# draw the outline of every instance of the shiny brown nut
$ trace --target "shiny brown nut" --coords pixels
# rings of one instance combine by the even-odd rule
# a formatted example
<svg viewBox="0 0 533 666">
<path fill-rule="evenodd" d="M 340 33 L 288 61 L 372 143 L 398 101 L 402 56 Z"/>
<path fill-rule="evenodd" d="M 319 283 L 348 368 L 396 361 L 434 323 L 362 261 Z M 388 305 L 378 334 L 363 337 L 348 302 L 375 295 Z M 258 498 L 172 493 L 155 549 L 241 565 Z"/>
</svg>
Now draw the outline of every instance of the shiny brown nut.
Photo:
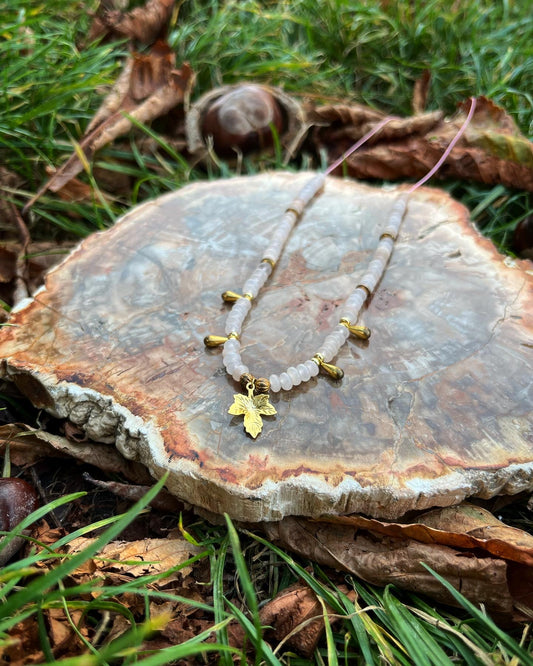
<svg viewBox="0 0 533 666">
<path fill-rule="evenodd" d="M 220 156 L 234 155 L 238 151 L 245 153 L 273 145 L 273 130 L 279 135 L 284 131 L 284 120 L 283 113 L 276 99 L 269 91 L 258 85 L 246 84 L 230 90 L 214 101 L 205 114 L 202 123 L 202 133 L 205 140 L 212 138 L 214 150 Z"/>
<path fill-rule="evenodd" d="M 4 531 L 8 531 L 12 529 L 39 506 L 37 491 L 31 485 L 22 479 L 13 478 L 0 478 L 0 529 Z"/>
</svg>

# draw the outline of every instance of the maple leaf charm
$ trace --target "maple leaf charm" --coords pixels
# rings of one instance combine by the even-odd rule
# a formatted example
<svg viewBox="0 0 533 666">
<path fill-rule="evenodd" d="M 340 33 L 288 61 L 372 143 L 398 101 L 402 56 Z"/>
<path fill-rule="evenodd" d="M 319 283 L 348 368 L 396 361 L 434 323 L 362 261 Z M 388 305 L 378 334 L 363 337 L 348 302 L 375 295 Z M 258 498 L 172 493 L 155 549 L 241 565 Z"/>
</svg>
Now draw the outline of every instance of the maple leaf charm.
<svg viewBox="0 0 533 666">
<path fill-rule="evenodd" d="M 269 401 L 269 397 L 266 393 L 255 396 L 251 390 L 247 396 L 240 394 L 234 394 L 234 401 L 227 412 L 233 415 L 244 415 L 244 428 L 254 439 L 261 432 L 263 423 L 260 415 L 274 415 L 277 413 L 275 408 Z"/>
</svg>

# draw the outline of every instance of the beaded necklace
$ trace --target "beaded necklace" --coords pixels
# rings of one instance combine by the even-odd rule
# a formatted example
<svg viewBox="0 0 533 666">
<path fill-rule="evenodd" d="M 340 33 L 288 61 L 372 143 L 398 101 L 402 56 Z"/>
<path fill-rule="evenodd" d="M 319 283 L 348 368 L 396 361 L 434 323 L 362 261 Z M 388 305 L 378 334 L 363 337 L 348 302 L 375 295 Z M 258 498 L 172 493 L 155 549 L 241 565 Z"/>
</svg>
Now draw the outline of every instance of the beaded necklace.
<svg viewBox="0 0 533 666">
<path fill-rule="evenodd" d="M 470 122 L 476 106 L 476 99 L 472 98 L 469 112 L 465 121 L 436 164 L 428 173 L 407 190 L 399 194 L 393 205 L 385 228 L 379 238 L 377 246 L 365 272 L 352 292 L 341 307 L 339 320 L 333 331 L 328 334 L 316 353 L 301 363 L 289 367 L 281 374 L 272 374 L 268 378 L 256 378 L 243 362 L 240 352 L 240 339 L 242 326 L 251 308 L 252 303 L 272 273 L 291 231 L 304 212 L 309 203 L 323 190 L 327 176 L 355 151 L 394 118 L 390 116 L 384 119 L 366 134 L 326 170 L 308 181 L 286 209 L 259 264 L 243 285 L 242 294 L 227 290 L 221 295 L 224 301 L 233 304 L 226 320 L 224 336 L 209 335 L 203 340 L 207 347 L 223 346 L 222 359 L 227 372 L 240 385 L 245 394 L 234 394 L 234 400 L 227 413 L 238 416 L 244 415 L 244 429 L 254 438 L 262 431 L 262 415 L 276 415 L 276 410 L 269 400 L 269 392 L 288 391 L 318 375 L 320 370 L 339 381 L 344 375 L 343 370 L 330 362 L 335 358 L 350 335 L 367 340 L 370 336 L 370 329 L 356 323 L 363 305 L 372 295 L 385 271 L 406 212 L 410 194 L 432 177 L 444 162 Z"/>
</svg>

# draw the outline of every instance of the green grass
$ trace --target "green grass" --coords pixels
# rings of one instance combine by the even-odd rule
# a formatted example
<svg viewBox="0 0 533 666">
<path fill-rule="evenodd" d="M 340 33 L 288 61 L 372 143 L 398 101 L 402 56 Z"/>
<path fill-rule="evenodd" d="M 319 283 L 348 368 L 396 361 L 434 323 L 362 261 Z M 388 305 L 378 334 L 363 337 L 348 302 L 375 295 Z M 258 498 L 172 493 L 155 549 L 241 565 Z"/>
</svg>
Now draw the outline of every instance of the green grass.
<svg viewBox="0 0 533 666">
<path fill-rule="evenodd" d="M 317 102 L 360 102 L 394 114 L 409 115 L 414 82 L 428 68 L 433 76 L 427 108 L 453 113 L 458 101 L 483 93 L 505 108 L 527 137 L 533 133 L 533 20 L 528 2 L 481 0 L 477 3 L 411 0 L 352 2 L 345 0 L 184 1 L 170 26 L 169 40 L 179 63 L 189 61 L 198 78 L 193 99 L 217 85 L 251 79 L 285 87 L 286 91 Z M 455 593 L 462 610 L 435 609 L 424 600 L 391 587 L 382 590 L 296 559 L 255 535 L 239 535 L 229 521 L 225 529 L 201 523 L 187 527 L 202 546 L 211 574 L 205 601 L 197 607 L 212 617 L 215 642 L 207 643 L 211 631 L 163 653 L 143 653 L 138 648 L 156 627 L 148 614 L 137 620 L 129 634 L 107 646 L 87 644 L 85 654 L 59 664 L 162 663 L 212 652 L 228 666 L 236 657 L 228 645 L 228 622 L 237 621 L 243 628 L 256 663 L 313 664 L 530 664 L 533 647 L 530 634 L 504 633 L 486 614 Z M 99 104 L 105 88 L 115 80 L 128 47 L 122 43 L 82 45 L 89 22 L 86 3 L 55 0 L 0 0 L 0 163 L 18 177 L 18 184 L 4 187 L 0 194 L 21 208 L 46 179 L 46 167 L 57 167 L 72 151 Z M 93 167 L 130 178 L 131 188 L 104 205 L 97 171 L 81 175 L 94 192 L 91 202 L 67 203 L 48 193 L 32 208 L 31 233 L 35 239 L 81 237 L 112 224 L 122 212 L 139 202 L 199 179 L 232 175 L 233 170 L 223 162 L 206 173 L 189 167 L 155 126 L 151 128 L 136 127 L 129 136 L 100 152 Z M 8 641 L 10 628 L 26 616 L 40 622 L 44 653 L 52 654 L 42 622 L 42 610 L 50 607 L 83 608 L 90 617 L 107 612 L 131 615 L 119 596 L 127 592 L 147 599 L 166 596 L 151 589 L 146 576 L 120 588 L 103 588 L 98 600 L 87 601 L 88 585 L 65 587 L 62 580 L 80 561 L 91 557 L 94 548 L 70 559 L 60 559 L 56 553 L 77 535 L 99 529 L 98 543 L 109 541 L 144 508 L 147 499 L 106 524 L 91 525 L 9 565 L 0 572 L 0 647 Z M 259 617 L 261 604 L 298 578 L 306 581 L 339 618 L 310 660 L 291 655 L 284 646 L 268 646 Z M 502 187 L 452 181 L 443 185 L 472 211 L 472 218 L 499 247 L 509 250 L 513 229 L 520 220 L 532 213 L 531 195 Z M 277 156 L 260 162 L 245 161 L 241 168 L 246 174 L 281 165 Z M 157 146 L 152 154 L 140 153 L 138 137 L 152 136 Z M 36 563 L 55 558 L 59 565 L 44 573 Z M 354 593 L 350 597 L 338 587 L 342 581 Z"/>
<path fill-rule="evenodd" d="M 164 479 L 124 514 L 111 517 L 79 529 L 49 545 L 34 542 L 25 556 L 5 566 L 0 573 L 0 651 L 8 647 L 18 622 L 34 618 L 40 628 L 40 637 L 46 662 L 70 666 L 96 666 L 113 663 L 152 665 L 174 663 L 179 659 L 202 657 L 202 662 L 231 664 L 235 658 L 243 663 L 308 666 L 325 663 L 359 665 L 393 664 L 423 666 L 510 664 L 533 665 L 533 636 L 520 629 L 507 633 L 445 581 L 435 574 L 464 610 L 437 608 L 413 594 L 403 593 L 392 586 L 380 589 L 291 556 L 256 534 L 238 533 L 230 520 L 226 517 L 226 529 L 199 522 L 181 530 L 199 549 L 198 553 L 181 564 L 182 568 L 209 563 L 210 577 L 204 588 L 205 602 L 156 588 L 172 571 L 138 577 L 114 586 L 105 583 L 98 585 L 98 596 L 91 595 L 97 582 L 96 578 L 84 583 L 66 582 L 68 576 L 91 558 L 142 513 L 163 484 Z M 261 604 L 286 586 L 297 581 L 306 582 L 321 601 L 324 615 L 334 620 L 311 659 L 299 658 L 283 643 L 271 646 L 264 639 L 260 616 Z M 50 609 L 63 609 L 67 615 L 82 611 L 83 625 L 96 627 L 106 614 L 111 619 L 121 614 L 132 627 L 114 640 L 106 641 L 105 636 L 93 629 L 85 636 L 73 621 L 72 626 L 84 645 L 80 655 L 54 659 L 43 614 Z M 183 606 L 212 619 L 210 626 L 187 641 L 155 651 L 149 641 L 169 623 L 171 616 L 149 616 L 150 601 L 181 601 Z M 56 500 L 35 512 L 15 530 L 7 534 L 7 539 L 13 538 L 50 511 L 80 498 L 83 492 Z M 64 548 L 77 537 L 95 534 L 96 540 L 79 553 L 65 557 Z M 241 624 L 245 638 L 242 646 L 230 646 L 227 629 L 229 623 Z M 133 597 L 145 600 L 145 612 L 133 611 Z"/>
<path fill-rule="evenodd" d="M 174 15 L 168 38 L 179 63 L 189 61 L 198 78 L 192 99 L 217 85 L 245 80 L 261 81 L 282 86 L 292 93 L 326 103 L 339 100 L 361 102 L 395 114 L 409 115 L 414 82 L 428 68 L 432 75 L 428 107 L 453 112 L 458 102 L 472 95 L 486 94 L 510 113 L 526 136 L 533 132 L 533 21 L 527 3 L 482 1 L 478 3 L 433 1 L 349 2 L 345 0 L 243 1 L 187 0 Z M 43 2 L 36 0 L 0 0 L 0 136 L 0 162 L 21 178 L 19 186 L 5 190 L 4 195 L 21 207 L 46 179 L 45 167 L 57 167 L 69 155 L 99 103 L 103 90 L 115 79 L 127 49 L 123 43 L 82 46 L 89 20 L 84 3 Z M 121 173 L 129 176 L 132 188 L 104 206 L 98 192 L 98 178 L 84 177 L 94 187 L 93 201 L 71 205 L 48 193 L 33 207 L 31 232 L 35 238 L 80 237 L 109 225 L 131 205 L 205 176 L 203 172 L 189 168 L 163 137 L 156 134 L 158 146 L 153 154 L 140 154 L 134 134 L 99 153 L 95 165 L 111 174 Z M 519 221 L 532 212 L 529 194 L 498 188 L 478 184 L 453 182 L 444 185 L 474 212 L 473 220 L 502 248 L 509 250 L 512 231 Z M 260 163 L 244 163 L 244 173 L 281 165 L 275 158 Z M 210 170 L 210 177 L 231 175 L 231 168 L 223 164 Z"/>
</svg>

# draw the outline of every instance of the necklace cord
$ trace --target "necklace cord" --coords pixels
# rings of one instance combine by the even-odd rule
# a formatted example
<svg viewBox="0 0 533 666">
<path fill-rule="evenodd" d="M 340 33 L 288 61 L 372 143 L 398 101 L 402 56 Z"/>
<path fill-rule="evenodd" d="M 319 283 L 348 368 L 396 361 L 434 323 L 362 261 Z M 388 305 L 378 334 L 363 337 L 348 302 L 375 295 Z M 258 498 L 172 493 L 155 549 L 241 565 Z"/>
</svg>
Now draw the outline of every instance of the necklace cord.
<svg viewBox="0 0 533 666">
<path fill-rule="evenodd" d="M 424 175 L 424 176 L 408 189 L 408 194 L 413 192 L 426 182 L 438 171 L 466 130 L 474 114 L 476 106 L 476 97 L 470 97 L 471 103 L 468 115 L 458 131 L 453 138 L 440 158 L 430 171 Z"/>
<path fill-rule="evenodd" d="M 269 392 L 289 391 L 295 386 L 308 381 L 322 370 L 338 381 L 344 374 L 342 370 L 329 362 L 335 358 L 350 335 L 367 340 L 371 333 L 367 328 L 356 323 L 363 305 L 373 294 L 384 273 L 406 211 L 409 195 L 433 176 L 447 158 L 465 131 L 475 112 L 476 99 L 471 97 L 471 105 L 466 119 L 437 162 L 427 174 L 408 189 L 401 191 L 392 206 L 387 223 L 381 234 L 372 258 L 354 290 L 339 309 L 340 317 L 336 326 L 327 336 L 315 354 L 302 363 L 289 367 L 280 374 L 272 374 L 267 378 L 255 378 L 243 362 L 240 352 L 241 346 L 240 335 L 242 326 L 252 306 L 252 302 L 268 279 L 294 226 L 301 217 L 308 204 L 324 186 L 326 177 L 356 150 L 396 117 L 390 116 L 384 118 L 345 152 L 323 172 L 308 181 L 285 211 L 258 266 L 245 283 L 241 294 L 226 291 L 222 296 L 224 300 L 233 304 L 225 325 L 225 336 L 207 336 L 204 341 L 207 347 L 223 346 L 222 359 L 227 372 L 248 392 L 248 397 L 236 394 L 228 412 L 236 416 L 244 415 L 244 428 L 254 438 L 262 431 L 262 415 L 271 416 L 277 413 L 268 400 Z"/>
<path fill-rule="evenodd" d="M 369 131 L 364 135 L 325 170 L 324 175 L 328 175 L 339 166 L 351 155 L 359 148 L 382 129 L 388 123 L 393 120 L 398 120 L 398 117 L 394 116 L 388 116 L 383 119 Z"/>
</svg>

